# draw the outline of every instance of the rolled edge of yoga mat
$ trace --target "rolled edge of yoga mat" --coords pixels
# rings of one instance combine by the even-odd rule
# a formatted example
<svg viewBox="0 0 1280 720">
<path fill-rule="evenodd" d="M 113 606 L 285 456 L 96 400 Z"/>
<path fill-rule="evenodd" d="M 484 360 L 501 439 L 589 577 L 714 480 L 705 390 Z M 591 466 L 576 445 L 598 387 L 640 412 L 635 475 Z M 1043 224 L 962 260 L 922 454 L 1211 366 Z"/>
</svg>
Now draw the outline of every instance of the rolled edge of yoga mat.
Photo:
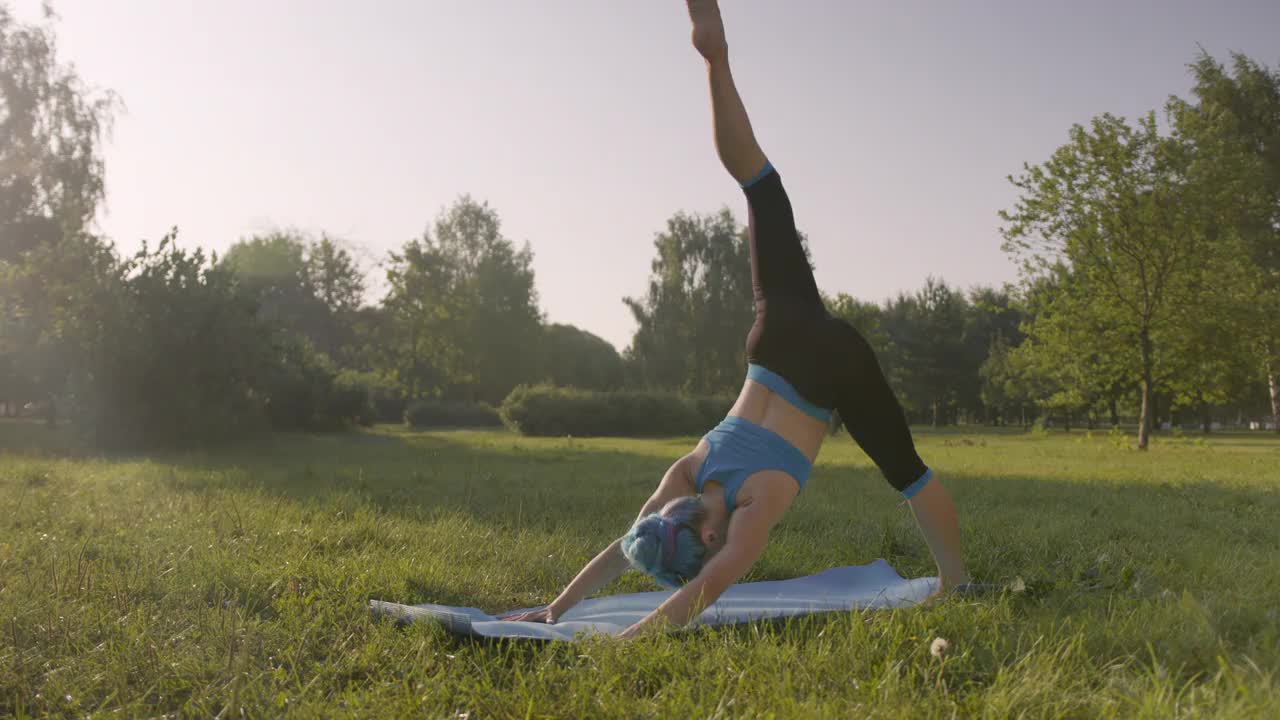
<svg viewBox="0 0 1280 720">
<path fill-rule="evenodd" d="M 432 607 L 413 606 L 376 600 L 369 600 L 370 610 L 377 614 L 386 616 L 395 620 L 397 624 L 406 625 L 415 621 L 428 620 L 434 621 L 442 624 L 451 632 L 463 634 L 473 634 L 471 620 L 467 615 Z"/>
</svg>

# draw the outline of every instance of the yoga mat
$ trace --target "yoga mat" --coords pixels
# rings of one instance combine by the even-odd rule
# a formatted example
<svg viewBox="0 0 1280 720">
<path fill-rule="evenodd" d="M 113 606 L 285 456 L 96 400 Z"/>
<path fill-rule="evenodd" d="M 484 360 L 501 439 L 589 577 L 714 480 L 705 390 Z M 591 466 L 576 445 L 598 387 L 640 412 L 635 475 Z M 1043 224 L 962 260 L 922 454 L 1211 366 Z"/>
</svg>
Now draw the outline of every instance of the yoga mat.
<svg viewBox="0 0 1280 720">
<path fill-rule="evenodd" d="M 909 607 L 927 598 L 937 587 L 937 578 L 903 579 L 883 558 L 866 565 L 837 567 L 812 575 L 784 580 L 735 584 L 689 625 L 731 625 L 759 620 L 792 617 L 822 612 Z M 580 633 L 618 634 L 657 608 L 673 591 L 665 590 L 591 598 L 584 600 L 568 611 L 554 624 L 504 621 L 474 608 L 429 604 L 405 605 L 375 600 L 370 601 L 371 611 L 404 622 L 437 622 L 453 633 L 473 636 L 571 641 Z"/>
</svg>

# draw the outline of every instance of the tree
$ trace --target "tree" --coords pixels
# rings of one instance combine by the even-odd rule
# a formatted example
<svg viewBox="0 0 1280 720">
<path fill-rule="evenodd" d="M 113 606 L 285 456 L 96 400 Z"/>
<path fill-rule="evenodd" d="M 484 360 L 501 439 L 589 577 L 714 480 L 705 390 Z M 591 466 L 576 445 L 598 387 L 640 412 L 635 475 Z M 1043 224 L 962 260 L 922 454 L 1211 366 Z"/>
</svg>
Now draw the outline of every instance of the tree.
<svg viewBox="0 0 1280 720">
<path fill-rule="evenodd" d="M 882 325 L 882 308 L 874 302 L 861 301 L 842 292 L 833 297 L 824 297 L 824 302 L 830 315 L 847 321 L 865 337 L 877 355 L 883 355 L 888 347 L 889 339 Z"/>
<path fill-rule="evenodd" d="M 14 261 L 24 252 L 83 232 L 94 217 L 105 192 L 100 139 L 109 128 L 118 101 L 114 93 L 90 93 L 72 67 L 58 63 L 56 39 L 52 25 L 28 26 L 17 24 L 7 7 L 0 4 L 0 261 Z"/>
<path fill-rule="evenodd" d="M 350 253 L 333 238 L 323 234 L 320 239 L 311 243 L 307 255 L 307 274 L 315 297 L 335 316 L 354 312 L 361 307 L 365 290 L 364 277 Z"/>
<path fill-rule="evenodd" d="M 264 319 L 282 331 L 302 336 L 321 352 L 342 365 L 354 363 L 355 315 L 364 296 L 364 276 L 349 253 L 327 234 L 315 240 L 295 231 L 280 231 L 241 240 L 229 247 L 221 262 L 236 274 L 242 284 L 257 300 Z"/>
<path fill-rule="evenodd" d="M 269 329 L 256 315 L 254 299 L 238 291 L 229 271 L 210 262 L 201 250 L 187 251 L 177 247 L 176 230 L 165 236 L 153 252 L 146 245 L 136 256 L 118 265 L 114 292 L 98 301 L 86 347 L 76 349 L 84 370 L 73 375 L 72 396 L 77 425 L 95 446 L 121 448 L 198 445 L 241 436 L 255 429 L 262 403 L 271 400 L 262 379 L 274 363 Z"/>
<path fill-rule="evenodd" d="M 1112 401 L 1115 388 L 1123 386 L 1126 370 L 1139 361 L 1125 335 L 1109 322 L 1102 321 L 1094 314 L 1079 311 L 1086 290 L 1066 268 L 1059 268 L 1057 281 L 1051 285 L 1052 291 L 1041 291 L 1033 319 L 1023 325 L 1028 337 L 1018 348 L 1018 361 L 1024 383 L 1035 389 L 1035 398 L 1044 409 L 1063 413 L 1065 425 L 1069 431 L 1074 412 L 1087 412 L 1092 424 L 1092 413 L 1101 403 Z M 1153 369 L 1153 376 L 1160 376 L 1158 370 Z"/>
<path fill-rule="evenodd" d="M 1014 347 L 1022 343 L 1023 337 L 1020 326 L 1024 318 L 1008 290 L 979 286 L 969 290 L 963 329 L 963 353 L 957 360 L 961 366 L 963 373 L 958 390 L 958 405 L 971 417 L 983 417 L 988 422 L 992 421 L 989 404 L 983 399 L 983 382 L 981 369 L 998 339 L 1007 346 Z"/>
<path fill-rule="evenodd" d="M 349 252 L 330 236 L 322 235 L 320 239 L 309 244 L 307 256 L 307 274 L 313 296 L 324 309 L 321 331 L 315 341 L 319 349 L 341 366 L 350 367 L 354 365 L 357 339 L 355 325 L 357 314 L 363 302 L 365 290 L 364 274 Z"/>
<path fill-rule="evenodd" d="M 622 358 L 611 344 L 594 334 L 570 325 L 552 324 L 544 327 L 544 344 L 543 359 L 545 366 L 545 376 L 553 385 L 598 390 L 612 390 L 622 386 L 624 378 L 624 367 Z"/>
<path fill-rule="evenodd" d="M 1002 333 L 997 333 L 991 342 L 987 355 L 979 369 L 981 399 L 990 414 L 989 420 L 997 425 L 1007 423 L 1013 407 L 1020 411 L 1025 425 L 1025 408 L 1034 402 L 1034 398 L 1028 396 L 1024 374 L 1015 354 L 1017 346 L 1011 345 Z"/>
<path fill-rule="evenodd" d="M 1205 247 L 1202 217 L 1184 182 L 1188 161 L 1186 144 L 1160 135 L 1153 112 L 1132 127 L 1122 119 L 1107 114 L 1094 119 L 1089 127 L 1073 126 L 1068 144 L 1059 148 L 1043 166 L 1026 166 L 1024 174 L 1011 181 L 1022 193 L 1013 210 L 1001 212 L 1006 251 L 1022 259 L 1024 277 L 1069 273 L 1071 292 L 1063 295 L 1057 306 L 1064 316 L 1080 316 L 1093 326 L 1107 328 L 1118 344 L 1112 349 L 1135 348 L 1138 358 L 1131 371 L 1138 379 L 1141 395 L 1138 448 L 1147 449 L 1151 429 L 1155 375 L 1162 351 L 1159 340 L 1178 331 L 1177 307 L 1194 301 L 1190 294 Z"/>
<path fill-rule="evenodd" d="M 259 302 L 259 313 L 270 324 L 312 338 L 319 334 L 324 308 L 313 292 L 308 271 L 306 239 L 299 234 L 291 232 L 274 232 L 241 240 L 233 244 L 222 257 L 221 263 L 238 278 L 242 287 Z"/>
<path fill-rule="evenodd" d="M 391 253 L 387 273 L 389 289 L 383 305 L 387 315 L 386 334 L 389 341 L 384 347 L 389 374 L 411 399 L 439 395 L 451 379 L 462 373 L 460 348 L 450 340 L 456 333 L 456 317 L 463 312 L 461 297 L 451 291 L 453 269 L 442 252 L 431 244 L 428 237 L 406 243 L 400 251 Z"/>
<path fill-rule="evenodd" d="M 387 276 L 390 288 L 384 301 L 395 338 L 391 370 L 413 398 L 440 396 L 498 404 L 514 386 L 537 378 L 540 368 L 541 313 L 538 308 L 530 248 L 519 249 L 501 234 L 500 220 L 495 210 L 464 195 L 438 216 L 432 229 L 391 255 Z"/>
<path fill-rule="evenodd" d="M 1255 329 L 1248 326 L 1252 313 L 1247 311 L 1253 300 L 1247 279 L 1240 273 L 1221 271 L 1212 273 L 1223 280 L 1211 301 L 1213 308 L 1201 308 L 1201 312 L 1189 313 L 1181 332 L 1168 340 L 1170 371 L 1168 384 L 1175 408 L 1186 408 L 1196 413 L 1203 432 L 1210 432 L 1212 424 L 1212 409 L 1247 394 L 1249 383 L 1259 368 L 1250 339 Z"/>
<path fill-rule="evenodd" d="M 668 220 L 666 230 L 655 237 L 654 244 L 657 254 L 652 263 L 648 292 L 641 298 L 623 298 L 638 326 L 627 354 L 644 385 L 707 394 L 733 390 L 741 384 L 745 369 L 744 340 L 754 318 L 749 243 L 727 208 L 713 215 L 700 215 L 678 212 Z"/>
<path fill-rule="evenodd" d="M 83 315 L 75 307 L 85 298 L 94 297 L 94 284 L 106 274 L 112 256 L 105 244 L 87 232 L 104 192 L 101 140 L 109 128 L 118 99 L 111 93 L 90 93 L 72 67 L 59 63 L 55 35 L 51 24 L 35 26 L 17 24 L 6 5 L 0 5 L 0 350 L 25 391 L 46 398 L 50 420 L 54 420 L 54 397 L 65 390 Z"/>
<path fill-rule="evenodd" d="M 944 280 L 928 277 L 924 287 L 912 295 L 901 294 L 887 304 L 882 314 L 883 326 L 888 339 L 886 357 L 887 373 L 907 410 L 925 414 L 934 427 L 952 420 L 959 388 L 970 371 L 976 383 L 977 367 L 967 370 L 962 363 L 967 302 L 962 294 L 955 291 Z"/>
<path fill-rule="evenodd" d="M 1196 148 L 1196 176 L 1201 192 L 1213 196 L 1216 221 L 1227 235 L 1237 237 L 1244 247 L 1240 256 L 1251 263 L 1243 278 L 1249 298 L 1243 309 L 1252 312 L 1241 326 L 1267 382 L 1274 425 L 1280 433 L 1280 314 L 1275 309 L 1280 306 L 1280 71 L 1267 68 L 1240 54 L 1233 54 L 1230 70 L 1203 51 L 1190 66 L 1194 81 L 1195 104 L 1171 97 L 1169 108 L 1176 130 Z"/>
</svg>

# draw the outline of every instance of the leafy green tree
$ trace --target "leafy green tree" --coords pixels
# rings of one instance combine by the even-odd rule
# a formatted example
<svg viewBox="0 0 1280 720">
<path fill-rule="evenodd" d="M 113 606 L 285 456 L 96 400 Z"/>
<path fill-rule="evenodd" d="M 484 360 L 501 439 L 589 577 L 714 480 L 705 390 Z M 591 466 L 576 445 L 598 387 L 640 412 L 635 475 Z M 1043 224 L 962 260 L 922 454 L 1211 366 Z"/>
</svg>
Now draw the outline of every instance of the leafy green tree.
<svg viewBox="0 0 1280 720">
<path fill-rule="evenodd" d="M 627 355 L 643 385 L 707 394 L 733 390 L 741 384 L 745 368 L 745 337 L 754 319 L 749 247 L 745 232 L 740 230 L 730 211 L 725 209 L 714 215 L 677 213 L 668 220 L 666 230 L 655 237 L 656 256 L 652 263 L 648 291 L 642 298 L 624 298 L 638 325 Z"/>
<path fill-rule="evenodd" d="M 1270 69 L 1240 54 L 1233 54 L 1228 68 L 1203 51 L 1190 66 L 1194 80 L 1194 103 L 1172 98 L 1169 105 L 1176 130 L 1194 146 L 1197 162 L 1192 175 L 1201 193 L 1212 197 L 1213 219 L 1225 236 L 1238 238 L 1244 247 L 1240 256 L 1251 264 L 1241 280 L 1251 300 L 1240 308 L 1249 316 L 1239 326 L 1249 347 L 1245 352 L 1256 358 L 1267 383 L 1275 428 L 1280 432 L 1280 314 L 1275 309 L 1280 306 L 1280 70 Z"/>
<path fill-rule="evenodd" d="M 0 261 L 16 261 L 22 253 L 83 232 L 92 220 L 105 193 L 101 140 L 119 103 L 114 94 L 90 92 L 72 67 L 58 63 L 56 38 L 51 24 L 35 26 L 18 24 L 6 5 L 0 5 Z"/>
<path fill-rule="evenodd" d="M 829 313 L 848 322 L 861 333 L 878 355 L 882 355 L 887 351 L 889 339 L 882 325 L 882 309 L 878 304 L 856 299 L 844 293 L 839 293 L 833 297 L 823 297 Z"/>
<path fill-rule="evenodd" d="M 317 346 L 337 363 L 346 366 L 354 365 L 355 319 L 363 302 L 366 287 L 363 273 L 350 253 L 333 238 L 323 234 L 320 239 L 309 244 L 307 256 L 307 275 L 313 296 L 324 309 Z"/>
<path fill-rule="evenodd" d="M 1110 399 L 1112 389 L 1121 382 L 1127 369 L 1139 361 L 1126 341 L 1126 336 L 1113 325 L 1089 313 L 1076 311 L 1081 303 L 1080 294 L 1085 292 L 1074 280 L 1073 276 L 1067 275 L 1056 284 L 1056 292 L 1043 298 L 1033 320 L 1025 325 L 1029 339 L 1020 346 L 1023 377 L 1038 390 L 1038 402 L 1044 409 L 1062 414 L 1068 431 L 1075 413 L 1086 412 L 1091 417 L 1094 410 Z"/>
<path fill-rule="evenodd" d="M 222 256 L 221 263 L 238 278 L 241 284 L 259 303 L 259 311 L 264 319 L 275 327 L 284 328 L 310 338 L 317 336 L 325 309 L 313 292 L 309 276 L 306 239 L 299 234 L 291 232 L 274 232 L 266 235 L 256 236 L 236 242 Z"/>
<path fill-rule="evenodd" d="M 4 304 L 0 318 L 0 352 L 6 355 L 26 398 L 12 398 L 44 401 L 47 420 L 52 424 L 57 418 L 58 399 L 66 395 L 75 374 L 86 372 L 85 361 L 93 352 L 99 324 L 119 286 L 118 263 L 111 248 L 92 235 L 78 234 L 24 252 L 20 262 L 0 263 L 0 303 Z"/>
<path fill-rule="evenodd" d="M 980 391 L 981 400 L 989 413 L 989 421 L 997 425 L 1006 424 L 1016 415 L 1022 424 L 1026 425 L 1026 410 L 1036 403 L 1037 398 L 1033 395 L 1023 357 L 1017 351 L 1019 346 L 1012 344 L 998 331 L 991 342 L 987 355 L 979 369 Z"/>
<path fill-rule="evenodd" d="M 1023 315 L 1008 290 L 982 286 L 969 289 L 963 331 L 963 353 L 957 360 L 963 372 L 957 391 L 959 407 L 971 418 L 983 417 L 986 422 L 992 421 L 992 410 L 983 398 L 983 380 L 981 370 L 998 338 L 1007 345 L 1016 346 L 1022 342 L 1023 336 L 1020 330 Z"/>
<path fill-rule="evenodd" d="M 76 355 L 83 359 L 83 371 L 73 374 L 72 393 L 76 423 L 92 444 L 102 447 L 192 446 L 240 437 L 261 426 L 260 409 L 272 394 L 262 380 L 275 362 L 269 327 L 258 318 L 254 300 L 237 289 L 235 278 L 225 268 L 212 264 L 200 250 L 186 251 L 177 246 L 175 233 L 168 234 L 153 252 L 145 246 L 135 257 L 116 266 L 116 292 L 104 296 L 91 323 L 89 346 Z"/>
<path fill-rule="evenodd" d="M 514 386 L 535 379 L 542 367 L 538 353 L 542 331 L 532 267 L 532 254 L 527 245 L 521 250 L 501 234 L 500 220 L 495 210 L 464 195 L 437 218 L 432 229 L 391 255 L 387 276 L 390 287 L 384 305 L 389 314 L 395 348 L 390 352 L 391 372 L 414 399 L 435 396 L 498 404 Z"/>
<path fill-rule="evenodd" d="M 1168 383 L 1175 409 L 1184 408 L 1196 413 L 1203 431 L 1210 432 L 1213 408 L 1226 405 L 1248 393 L 1250 380 L 1257 376 L 1258 364 L 1250 340 L 1253 330 L 1249 325 L 1252 314 L 1247 311 L 1254 296 L 1243 291 L 1250 287 L 1239 275 L 1224 273 L 1216 274 L 1224 280 L 1212 301 L 1212 312 L 1204 312 L 1210 308 L 1200 308 L 1201 312 L 1191 313 L 1183 325 L 1183 332 L 1169 339 L 1170 361 L 1170 378 Z"/>
<path fill-rule="evenodd" d="M 272 233 L 245 239 L 233 244 L 222 258 L 222 263 L 234 272 L 244 287 L 257 299 L 264 319 L 281 330 L 302 337 L 336 362 L 346 365 L 354 363 L 355 315 L 363 299 L 364 287 L 363 274 L 349 253 L 327 234 L 314 241 L 300 233 L 288 231 Z"/>
<path fill-rule="evenodd" d="M 964 351 L 965 316 L 968 310 L 966 298 L 941 279 L 929 277 L 923 288 L 911 295 L 901 294 L 887 304 L 882 314 L 883 326 L 889 342 L 885 360 L 886 372 L 906 409 L 926 418 L 934 426 L 953 421 L 959 388 L 967 375 L 972 374 L 976 383 L 977 367 L 968 370 L 961 361 Z"/>
<path fill-rule="evenodd" d="M 268 426 L 287 430 L 339 428 L 363 416 L 368 403 L 362 388 L 343 386 L 327 356 L 315 351 L 306 337 L 283 332 L 259 311 L 259 299 L 226 264 L 214 262 L 201 251 L 179 248 L 175 231 L 164 237 L 154 251 L 145 246 L 135 257 L 110 265 L 111 274 L 96 297 L 80 309 L 83 346 L 76 349 L 69 393 L 77 426 L 94 446 L 115 448 L 182 447 L 239 439 Z"/>
<path fill-rule="evenodd" d="M 1184 181 L 1189 161 L 1186 145 L 1177 139 L 1161 136 L 1153 112 L 1133 126 L 1109 114 L 1094 119 L 1089 127 L 1073 126 L 1069 143 L 1059 148 L 1043 166 L 1027 166 L 1024 173 L 1011 181 L 1022 193 L 1013 210 L 1001 212 L 1006 251 L 1022 259 L 1025 277 L 1070 273 L 1070 287 L 1056 303 L 1059 317 L 1079 317 L 1089 326 L 1108 329 L 1115 350 L 1136 348 L 1137 359 L 1130 371 L 1138 378 L 1141 400 L 1138 447 L 1146 450 L 1152 426 L 1152 399 L 1157 370 L 1162 357 L 1161 338 L 1178 333 L 1181 317 L 1174 309 L 1194 301 L 1190 294 L 1206 247 L 1202 212 Z"/>
<path fill-rule="evenodd" d="M 456 318 L 464 311 L 462 297 L 451 292 L 453 268 L 443 253 L 426 238 L 407 242 L 399 252 L 391 253 L 387 269 L 388 293 L 382 304 L 387 317 L 382 333 L 387 340 L 382 353 L 389 376 L 413 399 L 439 395 L 450 382 L 464 371 L 461 348 L 451 339 L 458 334 Z"/>
<path fill-rule="evenodd" d="M 544 345 L 543 358 L 546 379 L 556 386 L 598 390 L 611 390 L 620 388 L 624 380 L 624 364 L 621 356 L 612 345 L 600 337 L 571 325 L 551 324 L 544 327 Z"/>
<path fill-rule="evenodd" d="M 54 397 L 64 391 L 81 340 L 81 320 L 94 309 L 80 304 L 96 294 L 96 282 L 105 275 L 112 259 L 101 241 L 85 232 L 104 194 L 101 142 L 118 104 L 114 94 L 90 92 L 72 67 L 59 62 L 53 25 L 24 25 L 17 22 L 6 5 L 0 4 L 0 351 L 22 392 L 46 399 L 50 420 L 54 420 Z"/>
</svg>

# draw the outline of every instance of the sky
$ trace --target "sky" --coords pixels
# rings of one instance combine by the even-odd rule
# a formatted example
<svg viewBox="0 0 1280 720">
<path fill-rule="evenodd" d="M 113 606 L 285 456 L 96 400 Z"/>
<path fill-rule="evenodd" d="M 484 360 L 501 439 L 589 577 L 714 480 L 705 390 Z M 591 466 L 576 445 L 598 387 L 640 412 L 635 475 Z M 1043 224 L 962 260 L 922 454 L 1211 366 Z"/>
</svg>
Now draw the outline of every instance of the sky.
<svg viewBox="0 0 1280 720">
<path fill-rule="evenodd" d="M 507 237 L 532 249 L 541 307 L 548 321 L 575 324 L 624 349 L 636 327 L 621 298 L 645 293 L 656 235 L 675 211 L 712 212 L 726 206 L 745 222 L 745 201 L 715 157 L 703 64 L 690 45 L 687 14 L 681 0 L 380 0 L 361 3 L 324 0 L 57 0 L 59 53 L 91 87 L 113 89 L 124 102 L 105 151 L 108 196 L 98 227 L 126 253 L 178 226 L 182 245 L 222 250 L 242 237 L 283 227 L 342 237 L 375 281 L 388 252 L 421 235 L 442 209 L 466 193 L 497 210 Z M 858 2 L 851 0 L 722 0 L 735 75 L 761 145 L 785 178 L 800 228 L 808 235 L 820 288 L 876 302 L 920 287 L 930 274 L 962 288 L 1013 281 L 1017 270 L 1001 250 L 999 213 L 1018 199 L 1007 177 L 1048 158 L 1074 125 L 1106 112 L 1133 119 L 1190 90 L 1186 66 L 1201 48 L 1222 59 L 1235 50 L 1273 67 L 1280 61 L 1280 1 Z M 39 0 L 9 0 L 21 21 L 40 18 Z"/>
</svg>

